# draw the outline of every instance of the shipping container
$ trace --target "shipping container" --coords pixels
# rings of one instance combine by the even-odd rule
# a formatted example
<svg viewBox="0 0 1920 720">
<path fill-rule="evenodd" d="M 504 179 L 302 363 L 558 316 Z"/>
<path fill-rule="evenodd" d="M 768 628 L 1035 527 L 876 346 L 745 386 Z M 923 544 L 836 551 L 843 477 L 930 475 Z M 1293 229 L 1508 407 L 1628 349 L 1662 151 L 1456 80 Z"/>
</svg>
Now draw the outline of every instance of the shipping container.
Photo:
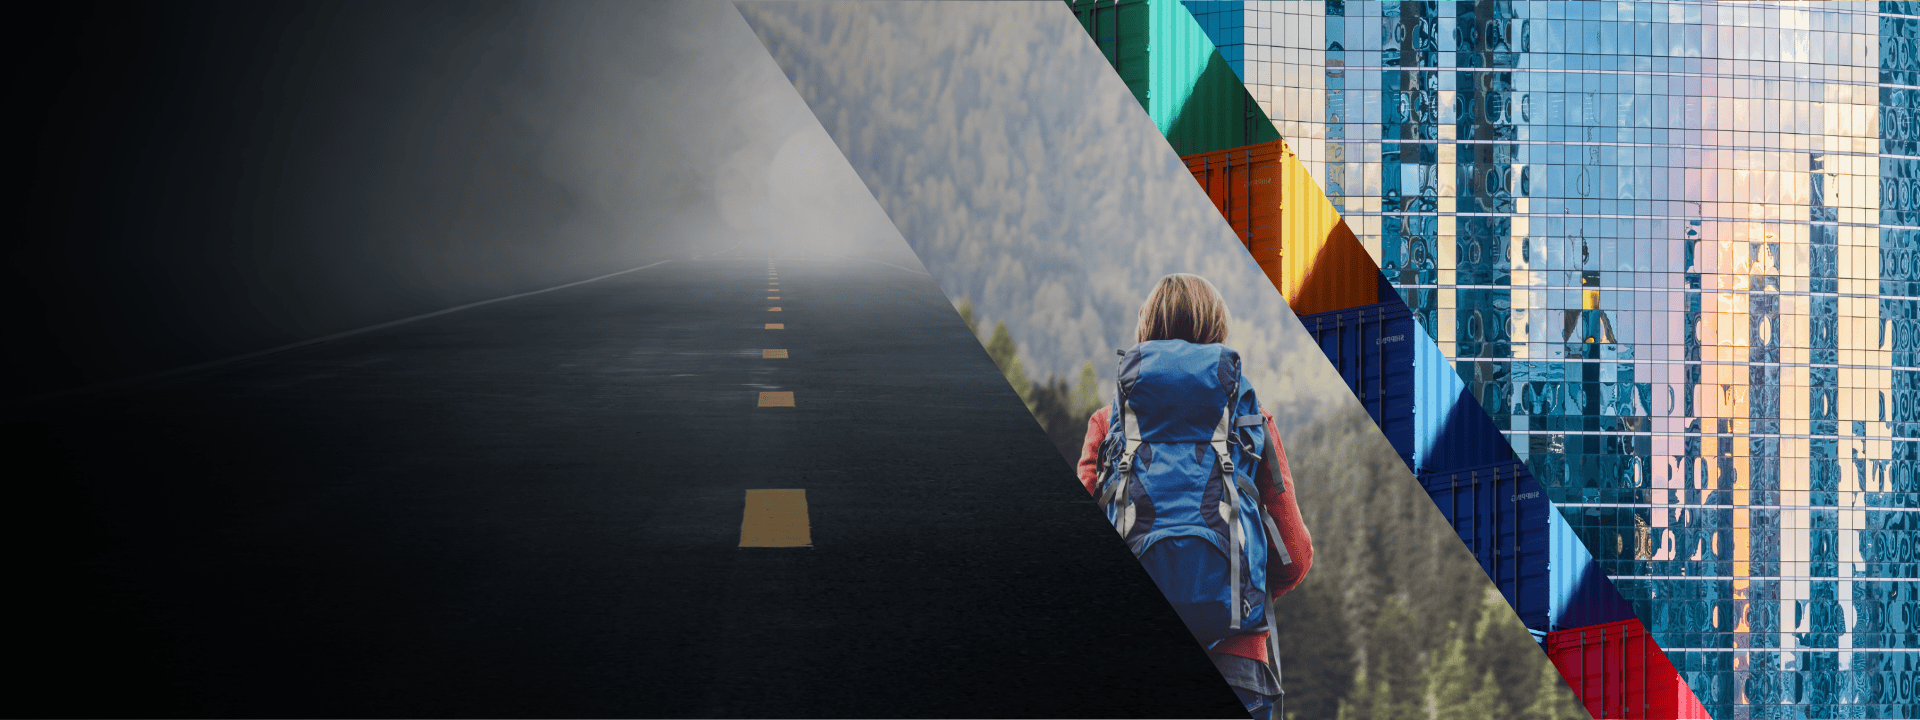
<svg viewBox="0 0 1920 720">
<path fill-rule="evenodd" d="M 1380 270 L 1285 141 L 1276 141 L 1186 156 L 1182 159 L 1246 248 L 1297 315 L 1313 314 L 1378 303 L 1381 298 Z"/>
<path fill-rule="evenodd" d="M 1508 441 L 1473 397 L 1437 344 L 1421 328 L 1396 293 L 1387 293 L 1385 302 L 1298 317 L 1413 473 L 1442 472 L 1509 461 L 1515 457 Z M 1387 284 L 1377 272 L 1373 274 L 1377 285 Z"/>
<path fill-rule="evenodd" d="M 1621 595 L 1562 514 L 1557 510 L 1551 514 L 1550 543 L 1552 572 L 1549 576 L 1553 601 L 1552 630 L 1626 621 L 1637 617 L 1631 603 Z"/>
<path fill-rule="evenodd" d="M 1515 460 L 1490 465 L 1418 474 L 1420 483 L 1528 628 L 1538 633 L 1636 618 L 1631 605 L 1620 594 L 1521 461 Z"/>
<path fill-rule="evenodd" d="M 1415 469 L 1414 414 L 1415 373 L 1413 364 L 1415 337 L 1425 335 L 1396 294 L 1393 301 L 1298 317 L 1301 322 L 1408 468 Z"/>
<path fill-rule="evenodd" d="M 1422 473 L 1418 480 L 1506 599 L 1529 628 L 1543 632 L 1551 628 L 1555 605 L 1549 573 L 1554 569 L 1550 550 L 1552 519 L 1556 512 L 1522 462 L 1509 462 L 1442 473 Z"/>
<path fill-rule="evenodd" d="M 1316 313 L 1378 303 L 1386 298 L 1379 292 L 1382 275 L 1377 264 L 1345 222 L 1296 155 L 1289 149 L 1283 162 L 1282 241 L 1286 282 L 1291 291 L 1289 303 L 1296 313 Z"/>
<path fill-rule="evenodd" d="M 1241 243 L 1261 266 L 1275 286 L 1286 292 L 1282 279 L 1281 256 L 1282 158 L 1290 153 L 1283 140 L 1184 156 L 1187 167 L 1232 228 Z"/>
<path fill-rule="evenodd" d="M 1595 719 L 1658 718 L 1706 719 L 1711 717 L 1655 641 L 1651 639 L 1638 619 L 1549 632 L 1545 645 L 1550 658 Z"/>
<path fill-rule="evenodd" d="M 1178 154 L 1188 155 L 1279 140 L 1277 131 L 1207 35 L 1179 0 L 1066 0 L 1081 24 Z"/>
<path fill-rule="evenodd" d="M 1523 464 L 1513 456 L 1510 445 L 1468 393 L 1450 364 L 1394 294 L 1389 302 L 1300 317 L 1306 329 L 1408 468 L 1412 470 L 1529 628 L 1541 632 L 1635 617 L 1630 604 L 1621 596 Z M 1503 486 L 1510 505 L 1493 503 Z"/>
</svg>

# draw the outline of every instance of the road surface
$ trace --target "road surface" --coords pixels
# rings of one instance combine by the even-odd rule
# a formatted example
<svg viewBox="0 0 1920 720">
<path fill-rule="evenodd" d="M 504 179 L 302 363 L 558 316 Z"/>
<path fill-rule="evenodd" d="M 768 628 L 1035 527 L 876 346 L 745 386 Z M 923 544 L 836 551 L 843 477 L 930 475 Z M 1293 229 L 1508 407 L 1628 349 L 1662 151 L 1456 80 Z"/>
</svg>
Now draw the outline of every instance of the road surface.
<svg viewBox="0 0 1920 720">
<path fill-rule="evenodd" d="M 19 714 L 170 716 L 1238 717 L 1240 707 L 928 276 L 896 261 L 741 251 L 688 260 L 372 331 L 139 386 L 9 411 L 15 466 L 12 519 L 24 620 L 11 645 L 35 663 L 18 687 L 79 686 L 82 692 L 15 696 Z M 746 490 L 804 489 L 811 547 L 740 547 Z M 792 407 L 761 407 L 760 393 L 791 392 Z"/>
</svg>

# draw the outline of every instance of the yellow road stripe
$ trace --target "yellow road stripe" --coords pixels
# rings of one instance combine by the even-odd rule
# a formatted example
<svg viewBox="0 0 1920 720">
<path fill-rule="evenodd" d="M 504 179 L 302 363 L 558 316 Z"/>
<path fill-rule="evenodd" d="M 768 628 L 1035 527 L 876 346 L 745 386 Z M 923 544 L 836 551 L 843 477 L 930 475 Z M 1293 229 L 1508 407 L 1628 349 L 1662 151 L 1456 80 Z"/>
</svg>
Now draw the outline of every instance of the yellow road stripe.
<svg viewBox="0 0 1920 720">
<path fill-rule="evenodd" d="M 785 349 L 763 349 L 763 359 L 784 359 L 788 358 L 788 351 Z"/>
<path fill-rule="evenodd" d="M 810 524 L 805 491 L 801 489 L 762 489 L 745 491 L 745 505 L 739 547 L 811 547 Z"/>
<path fill-rule="evenodd" d="M 781 392 L 759 392 L 758 407 L 795 407 L 794 394 L 788 390 Z"/>
<path fill-rule="evenodd" d="M 768 296 L 767 299 L 778 300 L 781 298 L 778 296 Z"/>
<path fill-rule="evenodd" d="M 780 323 L 768 323 L 765 325 L 765 329 L 774 330 L 780 330 L 784 329 L 784 324 Z"/>
<path fill-rule="evenodd" d="M 776 306 L 774 307 L 769 307 L 767 311 L 774 312 L 778 312 L 782 311 L 781 307 Z"/>
</svg>

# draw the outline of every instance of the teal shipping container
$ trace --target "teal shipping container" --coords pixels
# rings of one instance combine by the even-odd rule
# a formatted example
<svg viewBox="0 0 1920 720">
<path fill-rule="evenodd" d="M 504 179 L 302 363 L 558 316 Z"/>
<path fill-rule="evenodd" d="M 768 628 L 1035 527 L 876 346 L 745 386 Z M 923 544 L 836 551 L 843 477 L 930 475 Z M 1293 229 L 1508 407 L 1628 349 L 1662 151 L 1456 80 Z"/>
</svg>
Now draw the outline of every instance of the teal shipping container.
<svg viewBox="0 0 1920 720">
<path fill-rule="evenodd" d="M 1226 60 L 1180 0 L 1065 0 L 1090 36 L 1179 155 L 1184 156 L 1280 140 L 1280 136 Z"/>
</svg>

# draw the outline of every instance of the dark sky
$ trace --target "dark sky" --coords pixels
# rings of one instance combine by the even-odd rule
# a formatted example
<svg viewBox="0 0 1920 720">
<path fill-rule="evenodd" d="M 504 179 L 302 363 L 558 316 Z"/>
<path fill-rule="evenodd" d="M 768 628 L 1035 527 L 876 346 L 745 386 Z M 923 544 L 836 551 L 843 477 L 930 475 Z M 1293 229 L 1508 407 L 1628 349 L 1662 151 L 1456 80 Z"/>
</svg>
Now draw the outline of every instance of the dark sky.
<svg viewBox="0 0 1920 720">
<path fill-rule="evenodd" d="M 25 232 L 8 248 L 7 308 L 15 316 L 3 398 L 14 399 L 161 371 L 743 243 L 829 251 L 907 252 L 893 229 L 732 6 L 723 2 L 412 2 L 78 4 L 47 12 L 15 51 L 27 130 Z"/>
</svg>

